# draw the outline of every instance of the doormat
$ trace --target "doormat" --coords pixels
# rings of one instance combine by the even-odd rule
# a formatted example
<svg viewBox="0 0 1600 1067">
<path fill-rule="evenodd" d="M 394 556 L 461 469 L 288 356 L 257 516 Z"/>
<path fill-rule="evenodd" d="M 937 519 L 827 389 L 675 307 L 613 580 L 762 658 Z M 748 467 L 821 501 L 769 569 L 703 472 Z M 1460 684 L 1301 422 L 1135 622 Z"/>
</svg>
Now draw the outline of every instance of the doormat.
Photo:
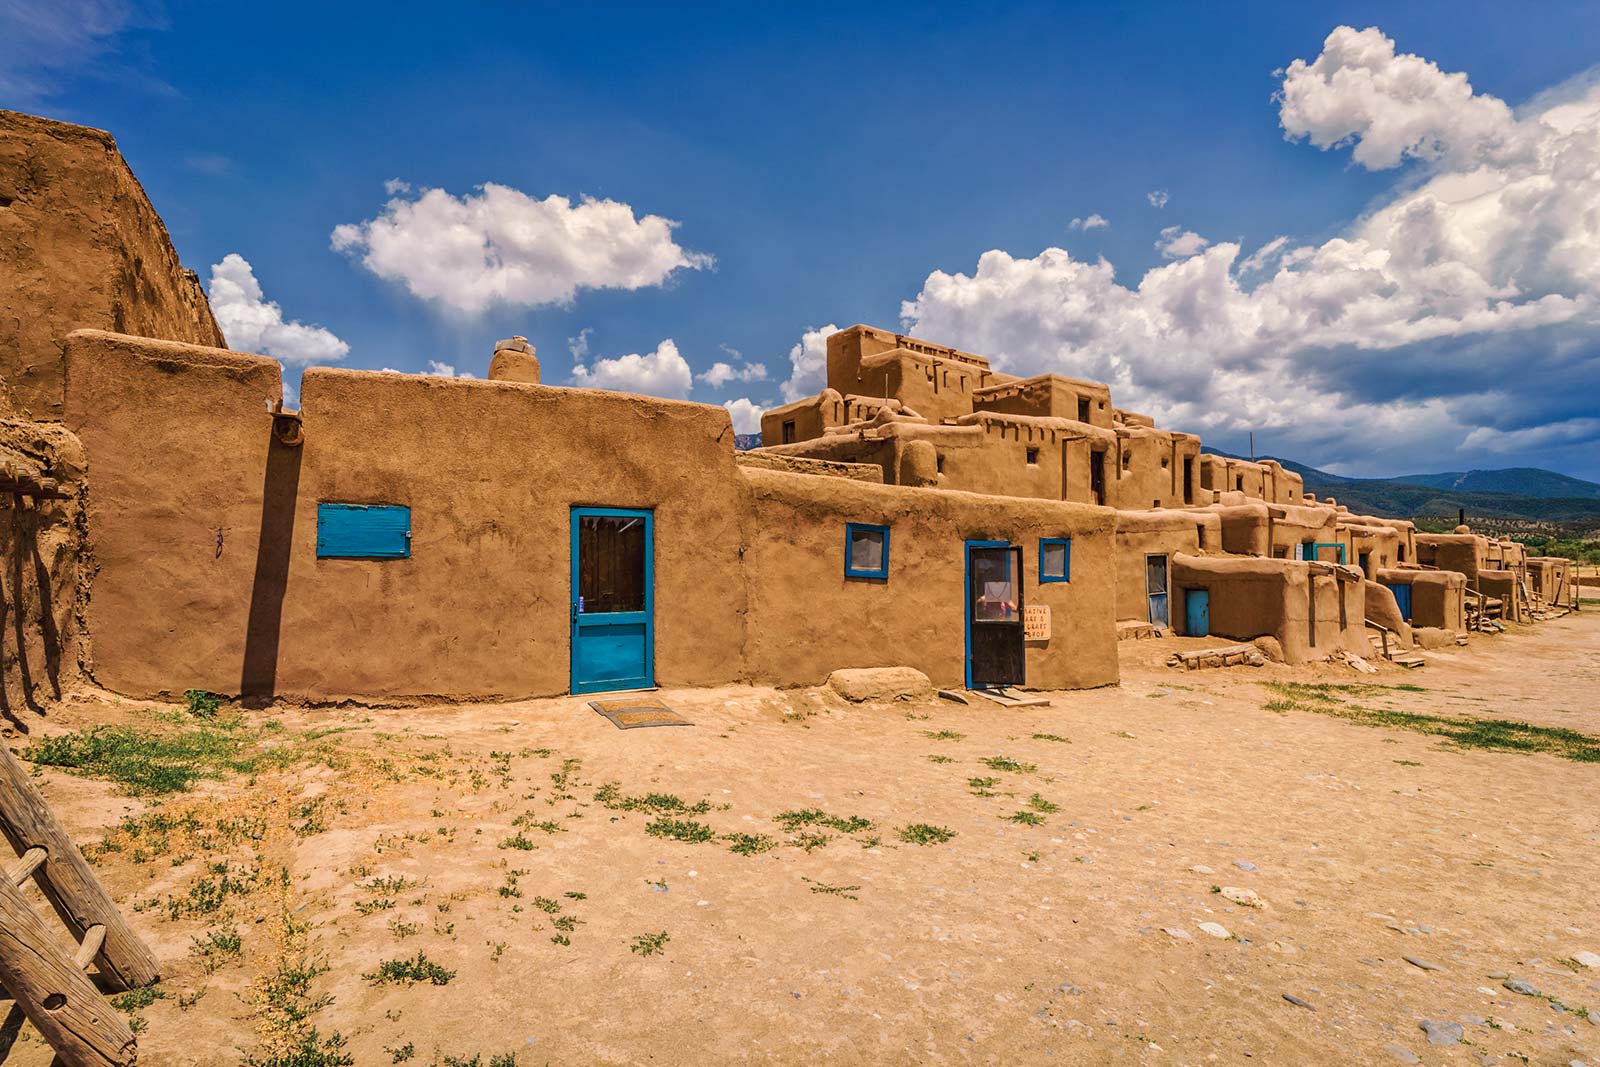
<svg viewBox="0 0 1600 1067">
<path fill-rule="evenodd" d="M 1045 698 L 1012 691 L 1008 687 L 970 688 L 970 693 L 1004 706 L 1011 707 L 1050 707 L 1050 702 Z"/>
<path fill-rule="evenodd" d="M 682 718 L 668 706 L 657 698 L 637 698 L 633 699 L 602 700 L 591 701 L 587 704 L 595 711 L 612 722 L 618 729 L 628 729 L 659 726 L 693 726 L 691 722 Z"/>
</svg>

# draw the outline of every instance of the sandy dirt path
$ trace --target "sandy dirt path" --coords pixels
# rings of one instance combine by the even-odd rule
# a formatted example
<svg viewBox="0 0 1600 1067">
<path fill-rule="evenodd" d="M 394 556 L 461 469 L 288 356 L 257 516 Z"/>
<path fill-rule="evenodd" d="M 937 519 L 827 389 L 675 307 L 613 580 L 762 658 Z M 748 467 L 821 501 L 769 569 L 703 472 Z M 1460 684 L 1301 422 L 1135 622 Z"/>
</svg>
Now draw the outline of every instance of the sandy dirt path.
<svg viewBox="0 0 1600 1067">
<path fill-rule="evenodd" d="M 1386 1063 L 1599 1062 L 1600 973 L 1573 961 L 1600 948 L 1600 765 L 1550 755 L 1449 747 L 1440 737 L 1322 714 L 1348 706 L 1456 717 L 1502 717 L 1600 736 L 1600 612 L 1587 612 L 1428 656 L 1427 668 L 1368 676 L 1330 667 L 1181 672 L 1163 666 L 1167 643 L 1125 642 L 1122 686 L 1052 696 L 1052 707 L 848 706 L 827 694 L 735 688 L 661 693 L 696 726 L 619 732 L 573 697 L 508 705 L 280 713 L 285 739 L 325 729 L 338 758 L 211 782 L 152 806 L 99 782 L 48 768 L 40 780 L 83 842 L 98 840 L 123 816 L 159 813 L 179 830 L 111 833 L 97 866 L 165 963 L 164 998 L 127 1009 L 141 1020 L 143 1064 L 339 1063 L 267 1058 L 272 1047 L 339 1034 L 355 1064 L 495 1064 Z M 94 696 L 59 709 L 49 730 L 109 717 L 141 722 L 150 709 Z M 384 984 L 363 976 L 419 953 L 451 974 L 443 984 Z M 651 835 L 660 818 L 709 828 L 715 839 L 695 844 Z M 49 1057 L 24 1027 L 8 1062 L 43 1065 Z M 943 844 L 910 844 L 899 832 L 916 823 L 954 831 Z M 647 795 L 671 794 L 704 812 L 651 813 Z M 221 862 L 240 888 L 213 907 L 201 883 L 216 886 Z M 746 855 L 730 851 L 729 834 L 762 835 L 776 847 Z M 839 820 L 789 829 L 776 816 L 809 808 Z M 1313 687 L 1288 711 L 1266 681 Z M 1229 901 L 1234 888 L 1260 896 L 1260 909 Z M 659 953 L 635 939 L 664 934 Z M 1517 978 L 1543 995 L 1511 992 Z"/>
</svg>

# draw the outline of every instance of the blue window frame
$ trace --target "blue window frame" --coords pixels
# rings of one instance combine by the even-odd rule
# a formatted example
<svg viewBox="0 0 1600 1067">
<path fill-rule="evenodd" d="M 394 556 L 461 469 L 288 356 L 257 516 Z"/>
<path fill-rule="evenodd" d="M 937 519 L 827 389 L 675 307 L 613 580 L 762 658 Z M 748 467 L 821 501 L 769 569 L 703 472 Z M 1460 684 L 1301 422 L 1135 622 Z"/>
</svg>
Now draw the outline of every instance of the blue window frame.
<svg viewBox="0 0 1600 1067">
<path fill-rule="evenodd" d="M 854 523 L 848 523 L 846 527 L 845 548 L 845 577 L 850 578 L 887 579 L 889 568 L 890 531 L 888 526 Z"/>
<path fill-rule="evenodd" d="M 411 553 L 411 512 L 408 506 L 335 503 L 318 503 L 317 558 L 378 559 L 410 558 Z"/>
<path fill-rule="evenodd" d="M 1040 538 L 1039 581 L 1045 583 L 1070 581 L 1071 538 Z"/>
</svg>

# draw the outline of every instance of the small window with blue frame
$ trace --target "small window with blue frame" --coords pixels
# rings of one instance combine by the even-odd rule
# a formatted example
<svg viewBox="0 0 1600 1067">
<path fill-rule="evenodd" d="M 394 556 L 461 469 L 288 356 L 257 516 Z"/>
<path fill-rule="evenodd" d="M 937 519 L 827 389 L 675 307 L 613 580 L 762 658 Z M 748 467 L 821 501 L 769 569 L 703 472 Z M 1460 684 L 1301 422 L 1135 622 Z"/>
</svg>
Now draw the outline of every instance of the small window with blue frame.
<svg viewBox="0 0 1600 1067">
<path fill-rule="evenodd" d="M 1040 538 L 1039 580 L 1043 583 L 1070 581 L 1071 538 Z"/>
<path fill-rule="evenodd" d="M 889 530 L 888 526 L 848 523 L 846 529 L 845 564 L 845 577 L 850 578 L 887 579 L 889 563 Z"/>
</svg>

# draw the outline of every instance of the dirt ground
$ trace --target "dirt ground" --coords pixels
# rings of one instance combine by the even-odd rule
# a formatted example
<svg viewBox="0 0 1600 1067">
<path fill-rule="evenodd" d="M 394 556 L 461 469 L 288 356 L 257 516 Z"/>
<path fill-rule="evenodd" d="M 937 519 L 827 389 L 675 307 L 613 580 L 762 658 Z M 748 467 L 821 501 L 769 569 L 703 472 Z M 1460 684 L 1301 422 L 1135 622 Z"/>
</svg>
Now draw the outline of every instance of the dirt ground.
<svg viewBox="0 0 1600 1067">
<path fill-rule="evenodd" d="M 1183 672 L 1162 665 L 1177 641 L 1124 642 L 1120 687 L 1052 695 L 1047 709 L 952 704 L 849 706 L 828 693 L 734 688 L 660 693 L 695 726 L 619 731 L 574 697 L 504 705 L 246 712 L 253 751 L 283 757 L 152 800 L 127 796 L 107 780 L 40 767 L 41 784 L 164 965 L 158 994 L 119 1002 L 139 1027 L 142 1064 L 557 1064 L 1320 1063 L 1600 1063 L 1600 973 L 1573 958 L 1600 948 L 1600 762 L 1462 746 L 1410 729 L 1339 718 L 1347 707 L 1514 720 L 1600 735 L 1600 610 L 1437 652 L 1418 671 L 1272 667 Z M 173 711 L 92 694 L 58 707 L 27 741 L 108 720 L 171 727 Z M 0 1034 L 14 1065 L 46 1064 L 48 1051 L 14 1016 Z M 1421 1021 L 1461 1026 L 1459 1044 L 1431 1045 Z M 1540 995 L 1506 989 L 1520 978 Z"/>
</svg>

